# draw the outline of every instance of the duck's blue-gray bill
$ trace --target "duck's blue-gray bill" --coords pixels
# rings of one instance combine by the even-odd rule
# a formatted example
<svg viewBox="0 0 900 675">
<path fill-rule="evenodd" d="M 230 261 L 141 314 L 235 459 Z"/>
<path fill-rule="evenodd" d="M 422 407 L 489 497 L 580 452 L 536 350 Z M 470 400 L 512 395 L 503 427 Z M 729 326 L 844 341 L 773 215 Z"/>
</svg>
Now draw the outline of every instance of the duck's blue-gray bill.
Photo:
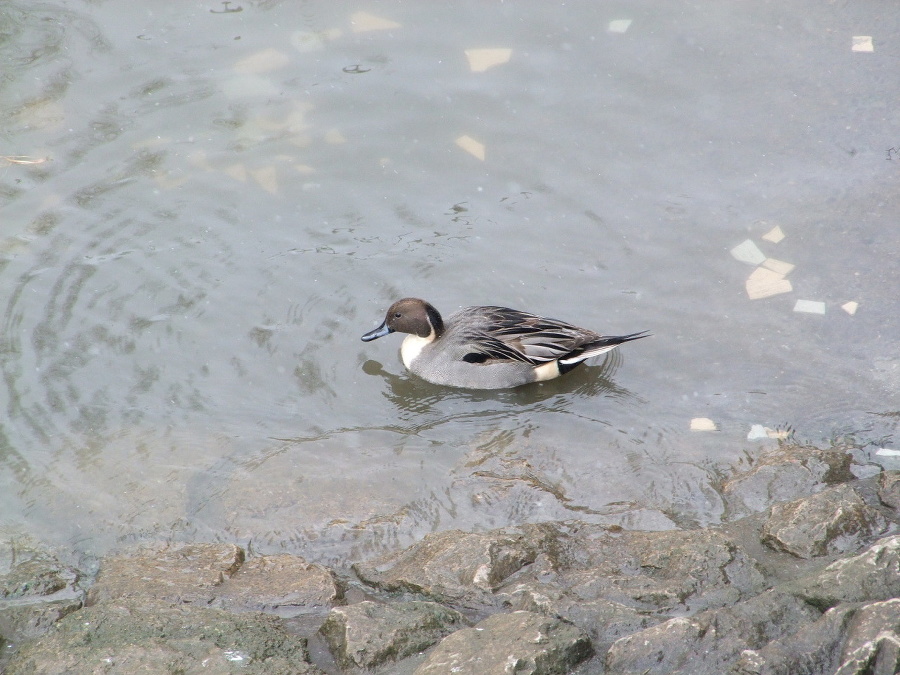
<svg viewBox="0 0 900 675">
<path fill-rule="evenodd" d="M 389 333 L 393 332 L 386 324 L 382 324 L 382 325 L 375 329 L 363 335 L 361 339 L 367 342 L 384 336 L 389 334 Z"/>
</svg>

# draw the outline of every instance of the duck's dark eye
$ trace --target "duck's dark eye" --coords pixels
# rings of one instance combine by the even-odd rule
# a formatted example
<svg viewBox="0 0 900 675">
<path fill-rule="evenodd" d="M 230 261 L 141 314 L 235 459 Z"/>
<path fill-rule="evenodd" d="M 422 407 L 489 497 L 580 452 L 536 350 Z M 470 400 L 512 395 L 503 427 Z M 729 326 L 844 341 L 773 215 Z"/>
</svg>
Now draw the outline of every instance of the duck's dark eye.
<svg viewBox="0 0 900 675">
<path fill-rule="evenodd" d="M 396 312 L 394 315 L 395 318 L 401 318 L 402 314 L 400 312 Z"/>
</svg>

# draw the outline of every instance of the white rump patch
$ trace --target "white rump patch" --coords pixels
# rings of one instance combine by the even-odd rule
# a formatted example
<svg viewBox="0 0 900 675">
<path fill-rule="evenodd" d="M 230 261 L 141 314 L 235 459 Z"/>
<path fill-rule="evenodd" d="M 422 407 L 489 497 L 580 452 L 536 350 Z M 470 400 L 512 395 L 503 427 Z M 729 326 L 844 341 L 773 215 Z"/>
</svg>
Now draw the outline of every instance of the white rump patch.
<svg viewBox="0 0 900 675">
<path fill-rule="evenodd" d="M 556 377 L 560 376 L 560 371 L 556 360 L 554 360 L 533 368 L 534 370 L 536 381 L 544 381 L 556 378 Z"/>
</svg>

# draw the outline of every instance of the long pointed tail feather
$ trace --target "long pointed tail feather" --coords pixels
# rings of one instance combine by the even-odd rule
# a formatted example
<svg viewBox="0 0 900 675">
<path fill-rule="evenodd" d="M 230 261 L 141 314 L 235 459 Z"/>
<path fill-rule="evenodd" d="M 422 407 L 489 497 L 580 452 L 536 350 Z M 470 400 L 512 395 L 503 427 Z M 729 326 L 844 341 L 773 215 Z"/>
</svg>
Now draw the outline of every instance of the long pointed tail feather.
<svg viewBox="0 0 900 675">
<path fill-rule="evenodd" d="M 574 365 L 589 358 L 603 354 L 626 342 L 643 338 L 653 335 L 648 331 L 642 331 L 622 336 L 606 336 L 589 344 L 584 346 L 583 351 L 575 355 L 559 359 L 559 364 L 564 365 Z"/>
</svg>

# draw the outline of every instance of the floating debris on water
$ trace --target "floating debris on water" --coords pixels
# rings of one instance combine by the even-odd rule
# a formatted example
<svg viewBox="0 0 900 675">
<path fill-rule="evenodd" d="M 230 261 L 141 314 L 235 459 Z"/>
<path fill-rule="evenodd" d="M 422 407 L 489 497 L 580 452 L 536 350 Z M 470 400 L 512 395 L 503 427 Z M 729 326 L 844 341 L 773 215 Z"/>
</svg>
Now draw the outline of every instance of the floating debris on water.
<svg viewBox="0 0 900 675">
<path fill-rule="evenodd" d="M 690 423 L 690 430 L 695 431 L 717 431 L 718 429 L 715 423 L 710 418 L 693 418 Z"/>
<path fill-rule="evenodd" d="M 826 307 L 825 302 L 808 300 L 797 300 L 795 305 L 793 311 L 798 312 L 820 314 L 824 315 L 826 312 Z"/>
<path fill-rule="evenodd" d="M 483 72 L 495 66 L 504 64 L 510 61 L 512 49 L 506 48 L 482 48 L 480 49 L 469 49 L 465 50 L 465 54 L 468 60 L 471 72 Z"/>
</svg>

